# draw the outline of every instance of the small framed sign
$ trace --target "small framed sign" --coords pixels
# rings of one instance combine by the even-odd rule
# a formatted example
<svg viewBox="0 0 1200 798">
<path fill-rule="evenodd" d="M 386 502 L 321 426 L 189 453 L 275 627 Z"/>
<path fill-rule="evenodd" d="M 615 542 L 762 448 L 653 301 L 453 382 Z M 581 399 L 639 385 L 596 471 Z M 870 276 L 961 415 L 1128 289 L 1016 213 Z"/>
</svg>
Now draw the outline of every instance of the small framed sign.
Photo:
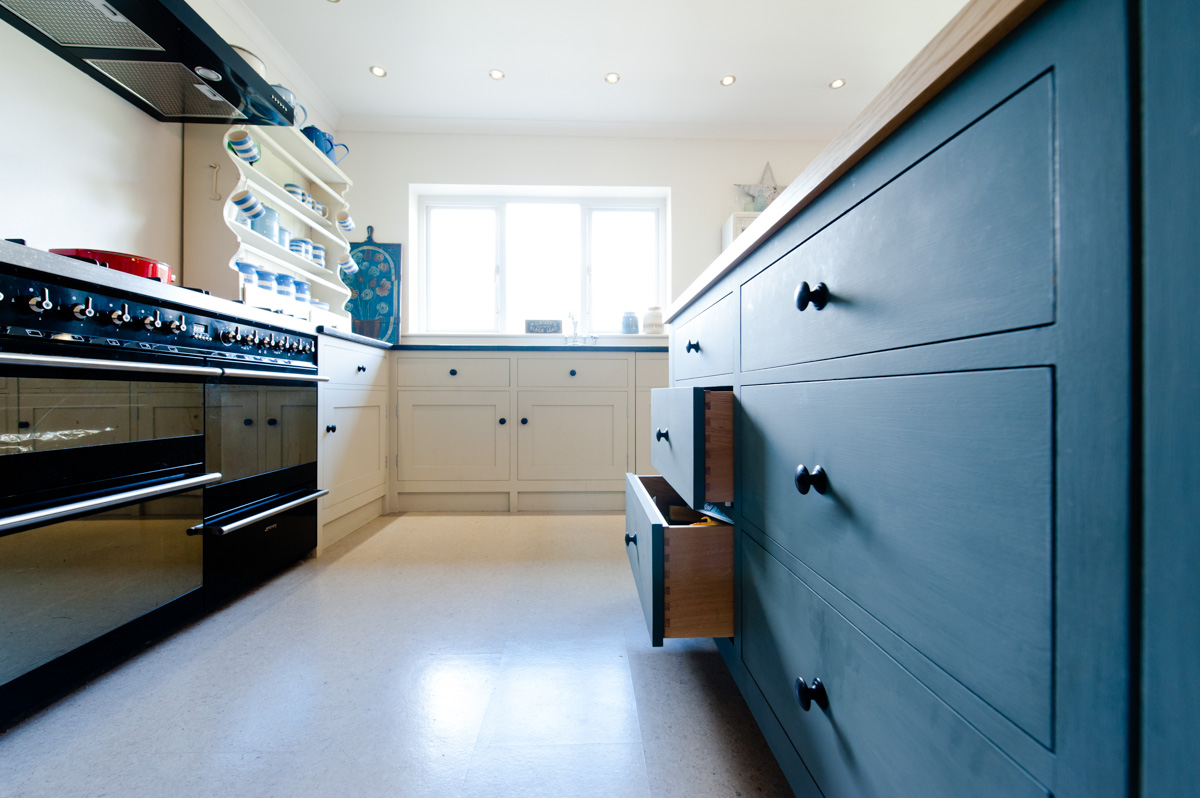
<svg viewBox="0 0 1200 798">
<path fill-rule="evenodd" d="M 562 334 L 562 324 L 561 320 L 533 320 L 527 319 L 525 322 L 525 332 L 528 334 Z"/>
</svg>

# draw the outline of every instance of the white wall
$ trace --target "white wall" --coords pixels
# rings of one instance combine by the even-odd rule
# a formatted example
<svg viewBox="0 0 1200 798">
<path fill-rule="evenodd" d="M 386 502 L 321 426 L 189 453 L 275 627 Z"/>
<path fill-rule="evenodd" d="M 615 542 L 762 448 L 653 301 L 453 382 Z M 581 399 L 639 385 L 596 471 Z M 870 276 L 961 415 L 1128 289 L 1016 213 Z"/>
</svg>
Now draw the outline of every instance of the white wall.
<svg viewBox="0 0 1200 798">
<path fill-rule="evenodd" d="M 0 103 L 5 121 L 0 127 L 0 238 L 25 238 L 34 248 L 89 247 L 134 253 L 178 265 L 181 251 L 181 197 L 182 125 L 158 122 L 4 22 L 0 24 Z"/>
<path fill-rule="evenodd" d="M 404 269 L 415 268 L 409 261 L 409 183 L 511 185 L 662 186 L 671 188 L 671 299 L 680 294 L 721 251 L 721 226 L 732 211 L 741 210 L 747 197 L 734 187 L 734 183 L 757 183 L 768 160 L 778 183 L 789 184 L 818 153 L 827 142 L 616 138 L 352 132 L 342 131 L 338 135 L 352 150 L 342 165 L 355 184 L 347 195 L 358 230 L 350 238 L 362 241 L 368 223 L 375 228 L 374 240 L 405 245 Z"/>
</svg>

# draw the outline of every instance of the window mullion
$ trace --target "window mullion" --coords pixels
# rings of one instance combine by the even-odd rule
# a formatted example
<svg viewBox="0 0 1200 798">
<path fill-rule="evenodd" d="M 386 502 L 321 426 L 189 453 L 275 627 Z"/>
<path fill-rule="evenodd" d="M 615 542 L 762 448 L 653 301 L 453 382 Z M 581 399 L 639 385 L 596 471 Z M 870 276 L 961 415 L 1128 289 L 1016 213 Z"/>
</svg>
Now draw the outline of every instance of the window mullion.
<svg viewBox="0 0 1200 798">
<path fill-rule="evenodd" d="M 506 332 L 507 326 L 506 314 L 507 310 L 506 271 L 507 264 L 506 257 L 506 217 L 505 213 L 506 205 L 501 202 L 496 205 L 496 258 L 495 277 L 496 307 L 495 332 L 500 333 Z"/>
<path fill-rule="evenodd" d="M 585 203 L 581 202 L 581 261 L 582 269 L 580 295 L 580 316 L 582 320 L 585 334 L 590 334 L 593 327 L 591 301 L 592 265 L 590 240 L 591 242 L 591 208 Z"/>
</svg>

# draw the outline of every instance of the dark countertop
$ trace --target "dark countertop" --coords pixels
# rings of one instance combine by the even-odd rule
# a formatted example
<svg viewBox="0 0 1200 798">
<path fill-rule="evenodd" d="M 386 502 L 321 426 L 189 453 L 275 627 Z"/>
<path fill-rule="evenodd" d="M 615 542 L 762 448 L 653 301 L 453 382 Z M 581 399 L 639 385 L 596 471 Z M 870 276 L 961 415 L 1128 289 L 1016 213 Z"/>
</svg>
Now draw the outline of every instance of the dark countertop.
<svg viewBox="0 0 1200 798">
<path fill-rule="evenodd" d="M 511 345 L 409 344 L 392 344 L 362 335 L 320 325 L 316 332 L 332 337 L 382 349 L 397 351 L 514 351 L 559 352 L 595 351 L 604 352 L 669 352 L 668 347 L 645 344 L 624 346 L 606 345 Z"/>
<path fill-rule="evenodd" d="M 589 352 L 593 351 L 608 352 L 668 352 L 668 347 L 663 346 L 641 345 L 624 346 L 578 345 L 574 346 L 568 345 L 430 345 L 426 344 L 416 345 L 399 344 L 390 346 L 392 350 L 407 351 L 523 351 L 546 352 Z"/>
</svg>

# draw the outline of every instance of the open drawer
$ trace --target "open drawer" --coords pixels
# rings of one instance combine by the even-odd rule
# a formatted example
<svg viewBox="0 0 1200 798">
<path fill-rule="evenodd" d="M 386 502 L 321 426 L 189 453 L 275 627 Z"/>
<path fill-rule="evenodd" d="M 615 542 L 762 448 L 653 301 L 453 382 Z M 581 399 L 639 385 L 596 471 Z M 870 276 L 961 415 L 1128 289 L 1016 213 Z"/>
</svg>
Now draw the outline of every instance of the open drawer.
<svg viewBox="0 0 1200 798">
<path fill-rule="evenodd" d="M 706 502 L 718 503 L 734 501 L 733 458 L 733 392 L 728 390 L 712 390 L 699 387 L 658 388 L 651 391 L 651 464 L 678 492 L 686 505 L 701 510 Z"/>
<path fill-rule="evenodd" d="M 664 638 L 733 637 L 734 630 L 734 527 L 727 524 L 693 525 L 705 517 L 686 506 L 681 498 L 662 477 L 626 474 L 626 547 L 653 646 L 661 646 Z"/>
</svg>

